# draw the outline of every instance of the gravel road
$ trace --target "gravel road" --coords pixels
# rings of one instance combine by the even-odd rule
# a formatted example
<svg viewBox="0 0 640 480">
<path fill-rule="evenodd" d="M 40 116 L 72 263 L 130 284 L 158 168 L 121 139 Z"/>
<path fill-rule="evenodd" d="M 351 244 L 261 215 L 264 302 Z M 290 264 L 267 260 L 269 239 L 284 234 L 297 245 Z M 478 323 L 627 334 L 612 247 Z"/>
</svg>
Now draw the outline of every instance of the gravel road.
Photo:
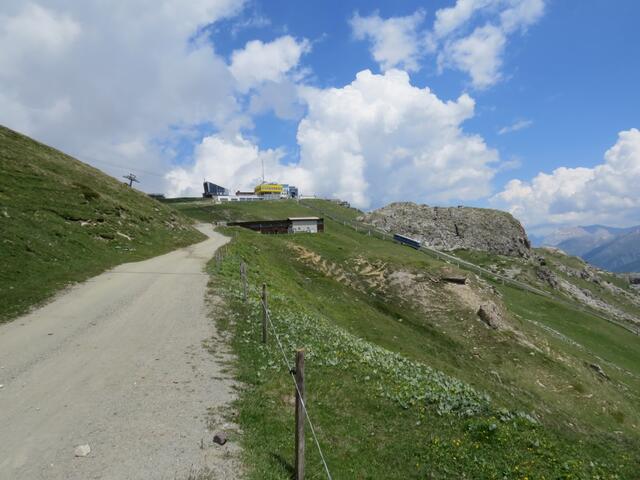
<svg viewBox="0 0 640 480">
<path fill-rule="evenodd" d="M 215 478 L 233 479 L 237 476 L 237 446 L 232 441 L 221 447 L 212 443 L 213 434 L 207 429 L 208 409 L 224 408 L 232 400 L 233 382 L 224 371 L 228 354 L 219 340 L 209 343 L 216 351 L 214 356 L 205 349 L 203 341 L 218 336 L 205 304 L 208 276 L 202 272 L 205 264 L 227 239 L 206 226 L 199 226 L 210 238 L 202 243 L 142 262 L 125 264 L 70 289 L 49 304 L 0 328 L 0 479 L 186 479 L 190 473 L 211 467 L 218 474 Z M 92 451 L 85 457 L 74 457 L 74 448 L 87 443 Z"/>
</svg>

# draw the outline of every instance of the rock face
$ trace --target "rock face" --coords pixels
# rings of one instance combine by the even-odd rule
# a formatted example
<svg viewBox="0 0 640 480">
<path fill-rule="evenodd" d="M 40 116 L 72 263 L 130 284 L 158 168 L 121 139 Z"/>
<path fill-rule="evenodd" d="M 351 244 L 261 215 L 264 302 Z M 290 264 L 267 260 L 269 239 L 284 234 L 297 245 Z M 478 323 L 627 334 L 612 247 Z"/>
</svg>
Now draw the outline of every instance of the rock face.
<svg viewBox="0 0 640 480">
<path fill-rule="evenodd" d="M 494 329 L 497 329 L 501 327 L 503 323 L 503 320 L 500 312 L 496 305 L 492 302 L 486 302 L 480 306 L 477 312 L 478 317 L 490 327 Z"/>
<path fill-rule="evenodd" d="M 391 204 L 382 208 L 363 215 L 358 219 L 390 233 L 398 233 L 421 240 L 427 246 L 443 250 L 470 249 L 511 256 L 526 257 L 530 256 L 530 242 L 522 225 L 509 213 L 496 210 L 465 207 L 433 207 L 407 202 Z"/>
</svg>

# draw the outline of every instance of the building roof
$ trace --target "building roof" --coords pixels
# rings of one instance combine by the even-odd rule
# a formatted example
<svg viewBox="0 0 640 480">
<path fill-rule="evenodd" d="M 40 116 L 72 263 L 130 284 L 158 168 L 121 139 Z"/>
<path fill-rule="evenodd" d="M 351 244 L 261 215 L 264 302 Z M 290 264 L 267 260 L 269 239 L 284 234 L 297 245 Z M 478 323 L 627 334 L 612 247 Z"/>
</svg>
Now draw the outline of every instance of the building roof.
<svg viewBox="0 0 640 480">
<path fill-rule="evenodd" d="M 318 217 L 312 216 L 314 217 L 289 217 L 288 220 L 293 221 L 315 220 L 320 220 L 320 218 Z"/>
</svg>

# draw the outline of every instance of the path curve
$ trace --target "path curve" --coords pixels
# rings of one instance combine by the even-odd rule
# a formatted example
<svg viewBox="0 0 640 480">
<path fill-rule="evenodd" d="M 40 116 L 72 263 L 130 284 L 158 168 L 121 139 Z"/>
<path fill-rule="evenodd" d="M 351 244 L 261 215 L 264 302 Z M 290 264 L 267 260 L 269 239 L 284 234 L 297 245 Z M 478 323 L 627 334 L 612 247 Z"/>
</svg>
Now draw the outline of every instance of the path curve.
<svg viewBox="0 0 640 480">
<path fill-rule="evenodd" d="M 225 407 L 232 398 L 232 381 L 224 372 L 225 354 L 211 355 L 201 343 L 217 334 L 205 304 L 208 276 L 202 271 L 215 250 L 229 240 L 208 226 L 197 227 L 210 237 L 201 243 L 141 262 L 124 264 L 74 287 L 49 304 L 0 328 L 0 413 L 0 479 L 181 479 L 206 466 L 213 467 L 226 478 L 235 478 L 235 460 L 230 462 L 228 452 L 234 448 L 231 442 L 224 447 L 214 445 L 207 427 L 207 408 Z M 92 449 L 87 457 L 74 457 L 74 447 L 88 443 Z"/>
</svg>

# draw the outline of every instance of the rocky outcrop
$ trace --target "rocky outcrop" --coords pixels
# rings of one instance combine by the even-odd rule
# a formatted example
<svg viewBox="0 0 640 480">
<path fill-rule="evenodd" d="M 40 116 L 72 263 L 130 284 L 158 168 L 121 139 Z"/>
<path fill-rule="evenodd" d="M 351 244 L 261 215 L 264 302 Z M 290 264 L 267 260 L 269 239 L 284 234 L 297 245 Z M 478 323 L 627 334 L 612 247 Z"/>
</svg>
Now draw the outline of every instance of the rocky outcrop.
<svg viewBox="0 0 640 480">
<path fill-rule="evenodd" d="M 491 302 L 487 302 L 482 304 L 479 308 L 477 312 L 478 317 L 485 323 L 490 327 L 494 329 L 499 329 L 504 323 L 502 316 L 500 312 L 495 303 Z"/>
<path fill-rule="evenodd" d="M 506 212 L 496 210 L 465 207 L 433 207 L 407 202 L 392 204 L 361 216 L 359 220 L 391 233 L 398 233 L 421 240 L 427 246 L 443 250 L 470 249 L 511 256 L 526 257 L 530 256 L 530 243 L 523 227 L 513 216 Z"/>
</svg>

